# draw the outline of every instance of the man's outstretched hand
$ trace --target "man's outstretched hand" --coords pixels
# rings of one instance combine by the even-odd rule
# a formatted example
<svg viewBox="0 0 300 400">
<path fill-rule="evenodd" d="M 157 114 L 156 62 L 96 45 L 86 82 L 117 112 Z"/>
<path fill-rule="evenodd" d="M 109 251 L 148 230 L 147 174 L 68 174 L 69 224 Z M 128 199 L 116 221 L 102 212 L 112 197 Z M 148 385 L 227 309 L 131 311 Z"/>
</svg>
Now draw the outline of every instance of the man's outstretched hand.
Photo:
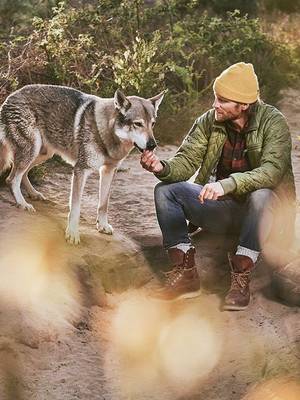
<svg viewBox="0 0 300 400">
<path fill-rule="evenodd" d="M 163 164 L 160 162 L 159 158 L 155 155 L 153 151 L 145 150 L 144 150 L 141 156 L 140 164 L 141 164 L 143 168 L 150 172 L 157 173 L 161 172 L 163 168 Z"/>
<path fill-rule="evenodd" d="M 218 198 L 219 197 L 224 195 L 224 190 L 220 182 L 215 182 L 207 184 L 202 188 L 202 189 L 198 197 L 200 201 L 200 203 L 204 203 L 204 200 L 217 200 Z"/>
</svg>

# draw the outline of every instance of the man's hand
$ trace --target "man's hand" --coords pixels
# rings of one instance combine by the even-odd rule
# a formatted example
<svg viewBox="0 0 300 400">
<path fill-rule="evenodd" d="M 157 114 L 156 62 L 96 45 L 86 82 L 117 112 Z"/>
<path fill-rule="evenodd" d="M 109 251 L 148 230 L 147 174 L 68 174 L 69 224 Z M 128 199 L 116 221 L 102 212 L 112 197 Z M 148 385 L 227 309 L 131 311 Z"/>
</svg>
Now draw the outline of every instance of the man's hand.
<svg viewBox="0 0 300 400">
<path fill-rule="evenodd" d="M 161 172 L 163 168 L 163 164 L 161 163 L 159 159 L 153 152 L 148 150 L 144 150 L 141 156 L 140 164 L 141 164 L 143 168 L 150 172 L 157 173 Z"/>
<path fill-rule="evenodd" d="M 218 198 L 219 197 L 224 195 L 224 190 L 221 184 L 222 183 L 216 182 L 204 185 L 198 197 L 200 201 L 200 203 L 204 203 L 204 201 L 205 199 L 210 200 L 217 200 Z"/>
</svg>

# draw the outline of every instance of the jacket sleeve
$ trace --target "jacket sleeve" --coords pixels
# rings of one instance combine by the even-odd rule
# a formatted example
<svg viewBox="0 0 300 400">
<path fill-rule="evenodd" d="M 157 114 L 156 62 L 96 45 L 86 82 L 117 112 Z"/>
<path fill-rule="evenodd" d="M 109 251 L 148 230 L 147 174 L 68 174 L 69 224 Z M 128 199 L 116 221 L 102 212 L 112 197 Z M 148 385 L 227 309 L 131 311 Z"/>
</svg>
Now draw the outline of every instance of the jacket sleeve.
<svg viewBox="0 0 300 400">
<path fill-rule="evenodd" d="M 234 173 L 230 175 L 234 180 L 236 184 L 235 193 L 239 195 L 248 193 L 263 188 L 275 188 L 280 182 L 290 164 L 291 150 L 291 139 L 289 129 L 286 121 L 282 114 L 278 114 L 268 121 L 265 131 L 260 162 L 260 166 L 252 170 L 241 173 Z"/>
<path fill-rule="evenodd" d="M 209 116 L 207 112 L 196 120 L 174 156 L 167 160 L 162 160 L 164 167 L 163 171 L 159 174 L 156 174 L 157 178 L 165 182 L 174 182 L 185 181 L 194 175 L 201 165 L 207 149 L 209 129 Z"/>
</svg>

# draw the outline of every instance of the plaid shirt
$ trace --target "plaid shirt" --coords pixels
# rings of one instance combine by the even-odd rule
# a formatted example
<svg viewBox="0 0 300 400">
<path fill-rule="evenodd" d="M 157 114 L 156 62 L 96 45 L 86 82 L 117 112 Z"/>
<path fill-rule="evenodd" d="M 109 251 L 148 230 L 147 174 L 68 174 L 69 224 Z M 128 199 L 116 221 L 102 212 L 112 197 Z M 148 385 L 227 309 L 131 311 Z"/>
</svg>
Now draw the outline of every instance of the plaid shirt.
<svg viewBox="0 0 300 400">
<path fill-rule="evenodd" d="M 246 156 L 246 146 L 245 131 L 243 130 L 239 132 L 235 130 L 231 124 L 227 123 L 226 125 L 227 135 L 227 139 L 224 145 L 220 159 L 217 166 L 216 173 L 216 179 L 219 180 L 223 179 L 228 178 L 231 173 L 248 171 L 250 167 L 248 160 Z"/>
</svg>

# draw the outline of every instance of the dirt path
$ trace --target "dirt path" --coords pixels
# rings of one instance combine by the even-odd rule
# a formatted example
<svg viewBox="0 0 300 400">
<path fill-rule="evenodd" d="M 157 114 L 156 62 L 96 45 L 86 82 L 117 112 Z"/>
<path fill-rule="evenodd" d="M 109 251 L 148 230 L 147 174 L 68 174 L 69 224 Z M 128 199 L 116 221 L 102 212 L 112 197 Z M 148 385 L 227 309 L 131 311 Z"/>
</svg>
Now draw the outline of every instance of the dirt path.
<svg viewBox="0 0 300 400">
<path fill-rule="evenodd" d="M 60 270 L 64 251 L 72 260 L 72 265 L 101 266 L 119 280 L 120 286 L 127 279 L 128 265 L 132 263 L 132 281 L 142 283 L 146 268 L 141 264 L 156 269 L 165 262 L 153 202 L 153 187 L 158 180 L 141 169 L 138 154 L 132 154 L 123 164 L 115 179 L 110 204 L 110 220 L 115 230 L 117 239 L 99 237 L 93 230 L 96 211 L 98 177 L 94 174 L 88 181 L 84 196 L 82 214 L 83 243 L 76 251 L 64 247 L 52 247 L 46 278 L 34 269 L 30 277 L 18 268 L 23 262 L 22 246 L 28 251 L 27 242 L 19 238 L 19 246 L 15 246 L 15 239 L 4 239 L 4 230 L 32 232 L 32 220 L 22 217 L 22 213 L 15 209 L 6 188 L 0 188 L 0 202 L 1 254 L 7 254 L 7 248 L 13 242 L 13 258 L 9 258 L 8 278 L 4 282 L 18 281 L 19 285 L 8 290 L 0 314 L 0 398 L 12 400 L 84 400 L 165 400 L 174 399 L 197 400 L 240 400 L 251 385 L 265 378 L 289 374 L 294 375 L 300 372 L 300 308 L 286 306 L 275 299 L 271 291 L 269 272 L 264 268 L 257 268 L 253 282 L 253 298 L 250 308 L 244 313 L 222 313 L 219 309 L 222 296 L 228 284 L 228 271 L 225 260 L 226 249 L 232 245 L 232 238 L 214 237 L 199 238 L 195 240 L 202 277 L 206 290 L 201 298 L 174 305 L 155 303 L 144 296 L 143 291 L 135 290 L 113 295 L 104 293 L 105 282 L 112 283 L 103 273 L 99 278 L 100 299 L 94 299 L 95 293 L 87 300 L 85 294 L 95 282 L 84 279 L 78 287 L 78 277 Z M 54 236 L 54 243 L 62 239 L 63 226 L 67 211 L 70 172 L 69 168 L 54 167 L 46 176 L 40 189 L 54 204 L 36 204 L 37 211 L 48 219 L 52 212 L 58 220 L 58 234 Z M 300 182 L 300 125 L 299 121 L 300 93 L 294 90 L 288 90 L 280 107 L 287 117 L 292 130 L 294 147 L 293 162 L 299 198 Z M 162 158 L 168 158 L 176 149 L 169 146 L 158 150 Z M 43 248 L 44 233 L 38 236 L 39 248 Z M 107 269 L 102 263 L 113 265 Z M 29 286 L 31 298 L 27 298 Z M 1 258 L 0 266 L 6 265 Z M 12 269 L 16 262 L 17 270 Z"/>
</svg>

